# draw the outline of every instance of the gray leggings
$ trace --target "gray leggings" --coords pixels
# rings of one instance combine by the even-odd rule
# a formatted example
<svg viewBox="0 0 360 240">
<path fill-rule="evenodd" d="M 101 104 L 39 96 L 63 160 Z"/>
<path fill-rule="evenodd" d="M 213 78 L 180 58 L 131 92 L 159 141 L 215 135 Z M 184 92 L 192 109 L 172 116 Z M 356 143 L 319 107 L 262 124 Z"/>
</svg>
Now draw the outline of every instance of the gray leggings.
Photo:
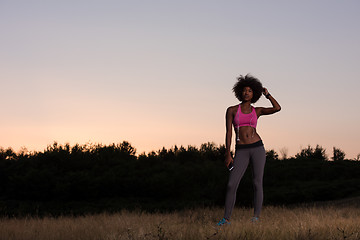
<svg viewBox="0 0 360 240">
<path fill-rule="evenodd" d="M 237 189 L 241 179 L 245 172 L 250 160 L 252 164 L 253 174 L 254 196 L 254 216 L 259 217 L 261 211 L 263 200 L 263 178 L 264 168 L 266 160 L 266 156 L 264 146 L 260 146 L 248 148 L 244 148 L 236 150 L 234 160 L 234 169 L 230 173 L 227 189 L 225 204 L 225 211 L 224 218 L 230 220 L 230 217 L 235 204 L 236 196 Z"/>
</svg>

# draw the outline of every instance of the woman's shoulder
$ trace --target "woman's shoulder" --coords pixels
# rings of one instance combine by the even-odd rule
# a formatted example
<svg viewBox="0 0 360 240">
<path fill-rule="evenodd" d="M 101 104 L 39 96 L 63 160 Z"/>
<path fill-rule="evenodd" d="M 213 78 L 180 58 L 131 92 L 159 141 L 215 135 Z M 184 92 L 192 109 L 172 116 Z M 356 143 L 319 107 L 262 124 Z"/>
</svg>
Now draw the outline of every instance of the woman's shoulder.
<svg viewBox="0 0 360 240">
<path fill-rule="evenodd" d="M 230 105 L 227 109 L 227 111 L 237 111 L 237 110 L 239 106 L 239 104 L 231 106 Z"/>
<path fill-rule="evenodd" d="M 237 111 L 239 107 L 239 104 L 232 106 L 230 106 L 228 107 L 226 112 L 231 114 L 232 115 L 236 114 Z"/>
<path fill-rule="evenodd" d="M 263 109 L 265 108 L 263 107 L 254 107 L 256 113 L 258 117 L 261 116 L 262 110 Z"/>
</svg>

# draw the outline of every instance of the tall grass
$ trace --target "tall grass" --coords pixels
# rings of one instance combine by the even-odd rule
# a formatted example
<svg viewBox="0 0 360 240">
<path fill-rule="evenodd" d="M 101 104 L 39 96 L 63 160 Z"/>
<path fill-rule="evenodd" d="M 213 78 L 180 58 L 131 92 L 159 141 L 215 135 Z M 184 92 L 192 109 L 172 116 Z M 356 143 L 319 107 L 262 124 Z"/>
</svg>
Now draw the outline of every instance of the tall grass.
<svg viewBox="0 0 360 240">
<path fill-rule="evenodd" d="M 296 207 L 289 208 L 268 206 L 263 209 L 260 223 L 251 223 L 252 210 L 245 208 L 235 208 L 232 217 L 231 224 L 222 228 L 216 227 L 216 222 L 222 217 L 223 209 L 215 208 L 188 210 L 164 214 L 157 213 L 153 214 L 141 212 L 129 212 L 125 211 L 115 214 L 102 214 L 79 217 L 37 218 L 6 218 L 0 219 L 0 239 L 27 240 L 25 239 L 48 240 L 62 239 L 71 240 L 88 240 L 143 239 L 156 239 L 160 240 L 171 239 L 260 239 L 264 240 L 283 239 L 289 240 L 294 239 L 298 240 L 303 239 L 345 239 L 349 240 L 360 239 L 360 210 L 358 206 L 328 204 L 326 205 L 319 205 Z"/>
</svg>

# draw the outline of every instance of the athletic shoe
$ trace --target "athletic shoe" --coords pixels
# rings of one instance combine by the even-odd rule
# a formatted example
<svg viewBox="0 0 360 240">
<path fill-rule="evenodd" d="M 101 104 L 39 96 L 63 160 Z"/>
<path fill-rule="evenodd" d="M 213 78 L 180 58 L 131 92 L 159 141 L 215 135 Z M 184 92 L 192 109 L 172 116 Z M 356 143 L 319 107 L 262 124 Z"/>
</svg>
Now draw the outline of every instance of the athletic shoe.
<svg viewBox="0 0 360 240">
<path fill-rule="evenodd" d="M 217 224 L 217 226 L 221 226 L 225 225 L 230 224 L 230 222 L 224 218 L 222 218 Z"/>
<path fill-rule="evenodd" d="M 252 217 L 250 221 L 253 223 L 255 223 L 260 221 L 259 217 Z"/>
</svg>

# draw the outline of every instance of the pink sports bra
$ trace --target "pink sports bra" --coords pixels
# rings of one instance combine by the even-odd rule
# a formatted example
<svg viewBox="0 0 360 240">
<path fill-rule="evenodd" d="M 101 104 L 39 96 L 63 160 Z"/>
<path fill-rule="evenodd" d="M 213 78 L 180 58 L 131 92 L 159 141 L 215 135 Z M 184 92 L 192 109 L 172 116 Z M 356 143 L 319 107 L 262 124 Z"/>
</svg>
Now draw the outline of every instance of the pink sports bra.
<svg viewBox="0 0 360 240">
<path fill-rule="evenodd" d="M 240 103 L 236 114 L 233 120 L 233 124 L 235 128 L 238 128 L 242 126 L 252 126 L 250 127 L 256 128 L 257 124 L 257 117 L 256 112 L 254 107 L 252 107 L 252 112 L 248 114 L 245 114 L 241 112 L 241 106 Z"/>
</svg>

